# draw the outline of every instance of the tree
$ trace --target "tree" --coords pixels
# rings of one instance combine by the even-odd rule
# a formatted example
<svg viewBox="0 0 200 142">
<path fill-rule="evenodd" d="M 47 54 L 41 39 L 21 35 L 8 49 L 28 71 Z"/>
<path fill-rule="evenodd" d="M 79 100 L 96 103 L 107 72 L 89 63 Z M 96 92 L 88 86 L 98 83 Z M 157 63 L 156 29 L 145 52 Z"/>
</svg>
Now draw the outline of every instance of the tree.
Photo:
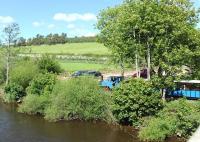
<svg viewBox="0 0 200 142">
<path fill-rule="evenodd" d="M 21 36 L 17 42 L 17 45 L 20 46 L 26 46 L 26 39 L 22 37 Z"/>
<path fill-rule="evenodd" d="M 19 25 L 15 23 L 11 24 L 5 27 L 3 30 L 5 43 L 6 43 L 6 84 L 7 86 L 9 82 L 9 78 L 10 64 L 10 60 L 12 55 L 12 51 L 11 47 L 17 39 L 17 37 L 19 34 L 20 28 L 19 30 Z"/>
<path fill-rule="evenodd" d="M 98 22 L 97 27 L 100 31 L 100 36 L 101 40 L 106 46 L 110 48 L 114 55 L 122 55 L 128 62 L 136 60 L 137 65 L 139 63 L 137 60 L 138 56 L 144 60 L 145 60 L 148 67 L 148 77 L 150 80 L 150 71 L 153 76 L 157 76 L 160 80 L 159 84 L 159 88 L 163 91 L 166 87 L 170 87 L 173 83 L 169 83 L 174 80 L 180 72 L 183 65 L 190 67 L 193 69 L 197 67 L 197 60 L 200 42 L 200 38 L 199 32 L 196 28 L 199 18 L 198 19 L 199 12 L 194 7 L 190 0 L 175 0 L 171 1 L 167 0 L 126 0 L 123 4 L 118 6 L 114 8 L 109 8 L 101 12 L 98 18 Z"/>
</svg>

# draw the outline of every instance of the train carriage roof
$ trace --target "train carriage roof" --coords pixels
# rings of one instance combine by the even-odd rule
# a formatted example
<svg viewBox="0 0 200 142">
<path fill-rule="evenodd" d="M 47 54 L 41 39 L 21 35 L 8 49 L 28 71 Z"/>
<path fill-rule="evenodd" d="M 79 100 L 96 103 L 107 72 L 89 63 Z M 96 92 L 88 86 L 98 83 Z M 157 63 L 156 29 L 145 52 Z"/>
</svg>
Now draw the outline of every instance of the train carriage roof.
<svg viewBox="0 0 200 142">
<path fill-rule="evenodd" d="M 175 81 L 173 82 L 180 83 L 193 84 L 200 84 L 200 80 L 182 80 L 180 81 Z"/>
</svg>

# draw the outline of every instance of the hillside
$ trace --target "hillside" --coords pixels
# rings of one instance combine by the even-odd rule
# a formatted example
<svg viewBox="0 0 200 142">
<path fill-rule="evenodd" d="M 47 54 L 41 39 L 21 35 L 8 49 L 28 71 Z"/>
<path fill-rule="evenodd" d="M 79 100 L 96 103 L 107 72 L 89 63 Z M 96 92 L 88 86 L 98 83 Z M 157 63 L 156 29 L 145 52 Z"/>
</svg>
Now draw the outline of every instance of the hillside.
<svg viewBox="0 0 200 142">
<path fill-rule="evenodd" d="M 22 50 L 23 53 L 43 54 L 47 53 L 50 54 L 68 55 L 89 55 L 106 56 L 110 55 L 110 53 L 106 47 L 102 44 L 101 44 L 94 42 L 90 42 L 86 43 L 68 43 L 66 44 L 50 45 L 32 46 L 28 46 L 22 49 L 26 49 L 27 50 Z"/>
</svg>

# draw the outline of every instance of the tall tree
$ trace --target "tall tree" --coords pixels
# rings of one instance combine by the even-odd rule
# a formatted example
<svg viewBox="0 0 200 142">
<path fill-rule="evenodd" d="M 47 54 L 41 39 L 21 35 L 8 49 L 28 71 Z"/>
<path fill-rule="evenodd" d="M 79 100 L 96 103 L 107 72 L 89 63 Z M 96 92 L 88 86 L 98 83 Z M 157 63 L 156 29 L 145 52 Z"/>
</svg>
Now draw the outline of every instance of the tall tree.
<svg viewBox="0 0 200 142">
<path fill-rule="evenodd" d="M 9 82 L 9 78 L 10 64 L 12 54 L 12 50 L 11 46 L 14 45 L 15 41 L 16 41 L 19 34 L 20 28 L 19 30 L 19 25 L 15 23 L 14 23 L 12 24 L 11 24 L 7 26 L 3 29 L 3 33 L 6 46 L 6 86 Z"/>
<path fill-rule="evenodd" d="M 100 37 L 105 45 L 105 46 L 109 47 L 114 54 L 112 55 L 123 55 L 127 61 L 132 61 L 136 60 L 135 64 L 138 63 L 137 58 L 139 56 L 145 61 L 148 68 L 148 77 L 150 80 L 150 71 L 155 78 L 156 75 L 159 79 L 159 87 L 163 90 L 167 87 L 171 86 L 172 82 L 177 76 L 181 70 L 181 66 L 188 66 L 194 69 L 198 65 L 193 63 L 195 63 L 198 56 L 200 43 L 199 40 L 200 39 L 199 32 L 196 27 L 199 19 L 199 11 L 195 8 L 190 0 L 175 0 L 171 1 L 167 0 L 126 0 L 123 4 L 113 8 L 109 8 L 101 12 L 98 18 L 98 22 L 97 26 L 100 31 Z"/>
</svg>

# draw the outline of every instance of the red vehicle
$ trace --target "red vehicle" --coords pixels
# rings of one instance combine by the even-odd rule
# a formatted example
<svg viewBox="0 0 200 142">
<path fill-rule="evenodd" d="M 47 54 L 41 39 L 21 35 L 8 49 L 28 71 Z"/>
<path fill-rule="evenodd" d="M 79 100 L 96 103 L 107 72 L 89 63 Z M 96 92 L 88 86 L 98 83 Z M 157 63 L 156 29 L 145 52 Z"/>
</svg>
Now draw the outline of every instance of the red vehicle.
<svg viewBox="0 0 200 142">
<path fill-rule="evenodd" d="M 140 71 L 140 77 L 145 78 L 146 80 L 147 76 L 147 69 L 143 69 L 141 70 Z M 137 73 L 136 73 L 132 75 L 134 76 L 132 77 L 137 77 Z"/>
</svg>

